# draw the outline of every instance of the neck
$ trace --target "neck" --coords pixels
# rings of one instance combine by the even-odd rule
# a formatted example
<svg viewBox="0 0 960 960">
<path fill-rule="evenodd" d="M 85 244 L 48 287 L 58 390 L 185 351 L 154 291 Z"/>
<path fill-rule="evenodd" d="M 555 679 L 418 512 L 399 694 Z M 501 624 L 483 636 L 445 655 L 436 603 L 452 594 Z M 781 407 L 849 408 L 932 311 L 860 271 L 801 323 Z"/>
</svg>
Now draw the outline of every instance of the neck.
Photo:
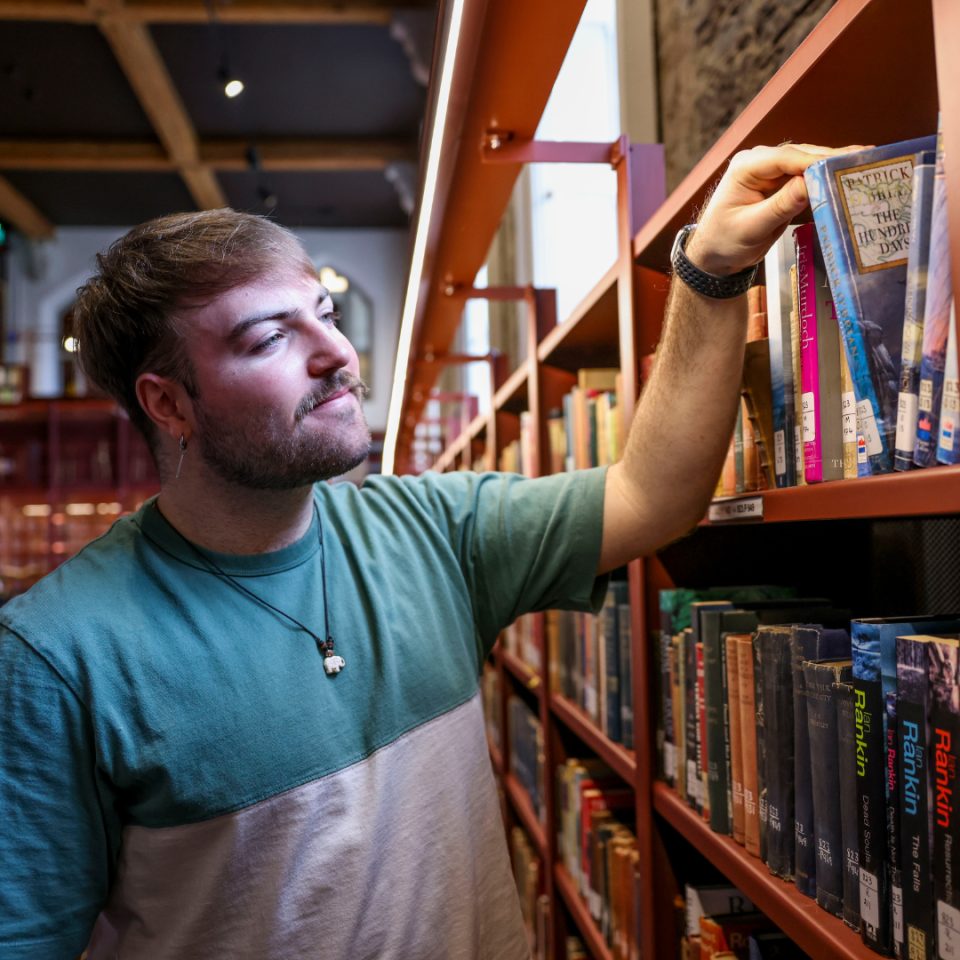
<svg viewBox="0 0 960 960">
<path fill-rule="evenodd" d="M 294 543 L 306 533 L 312 521 L 313 505 L 313 486 L 307 486 L 285 491 L 254 490 L 223 482 L 204 469 L 163 483 L 156 505 L 166 520 L 187 539 L 211 551 L 236 554 L 255 554 L 276 551 Z"/>
</svg>

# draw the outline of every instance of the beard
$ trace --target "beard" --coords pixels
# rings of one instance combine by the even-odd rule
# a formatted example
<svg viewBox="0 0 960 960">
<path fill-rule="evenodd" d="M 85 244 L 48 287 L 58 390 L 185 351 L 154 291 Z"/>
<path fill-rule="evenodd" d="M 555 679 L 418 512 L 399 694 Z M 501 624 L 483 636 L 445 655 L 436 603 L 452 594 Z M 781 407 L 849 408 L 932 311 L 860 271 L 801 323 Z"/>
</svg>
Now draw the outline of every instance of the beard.
<svg viewBox="0 0 960 960">
<path fill-rule="evenodd" d="M 367 459 L 370 447 L 370 433 L 359 405 L 340 411 L 324 429 L 311 429 L 302 421 L 315 407 L 346 387 L 361 402 L 369 392 L 363 381 L 342 369 L 322 381 L 311 394 L 303 398 L 295 411 L 293 429 L 279 411 L 264 409 L 240 422 L 230 422 L 230 418 L 211 415 L 199 397 L 195 403 L 199 451 L 203 463 L 223 481 L 251 489 L 279 491 L 292 490 L 343 475 Z"/>
</svg>

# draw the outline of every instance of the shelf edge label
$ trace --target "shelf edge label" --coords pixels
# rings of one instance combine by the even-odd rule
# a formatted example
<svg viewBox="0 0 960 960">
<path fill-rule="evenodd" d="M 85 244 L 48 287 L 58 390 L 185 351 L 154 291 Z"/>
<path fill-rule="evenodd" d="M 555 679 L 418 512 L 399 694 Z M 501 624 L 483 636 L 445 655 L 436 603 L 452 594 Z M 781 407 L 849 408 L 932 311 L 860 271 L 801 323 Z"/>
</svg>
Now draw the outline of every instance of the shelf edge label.
<svg viewBox="0 0 960 960">
<path fill-rule="evenodd" d="M 763 519 L 763 496 L 742 498 L 734 498 L 715 501 L 710 504 L 708 512 L 708 520 L 712 523 Z"/>
</svg>

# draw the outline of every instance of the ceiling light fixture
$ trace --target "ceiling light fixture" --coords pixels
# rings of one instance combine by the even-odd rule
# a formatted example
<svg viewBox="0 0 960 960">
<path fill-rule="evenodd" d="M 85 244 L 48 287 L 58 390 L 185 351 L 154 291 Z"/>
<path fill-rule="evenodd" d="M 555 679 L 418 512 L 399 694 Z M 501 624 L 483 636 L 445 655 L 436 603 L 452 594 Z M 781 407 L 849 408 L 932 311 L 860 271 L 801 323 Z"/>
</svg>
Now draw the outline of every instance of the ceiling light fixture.
<svg viewBox="0 0 960 960">
<path fill-rule="evenodd" d="M 442 64 L 436 111 L 431 132 L 423 192 L 398 342 L 396 364 L 383 451 L 382 474 L 388 475 L 393 473 L 414 323 L 416 314 L 439 165 L 441 151 L 465 0 L 453 0 L 447 42 Z"/>
<path fill-rule="evenodd" d="M 332 267 L 323 267 L 319 272 L 319 281 L 326 289 L 331 294 L 346 292 L 349 288 L 349 281 L 347 277 L 339 275 Z"/>
<path fill-rule="evenodd" d="M 238 79 L 234 78 L 227 81 L 224 87 L 224 93 L 229 98 L 234 98 L 244 91 L 244 83 Z"/>
</svg>

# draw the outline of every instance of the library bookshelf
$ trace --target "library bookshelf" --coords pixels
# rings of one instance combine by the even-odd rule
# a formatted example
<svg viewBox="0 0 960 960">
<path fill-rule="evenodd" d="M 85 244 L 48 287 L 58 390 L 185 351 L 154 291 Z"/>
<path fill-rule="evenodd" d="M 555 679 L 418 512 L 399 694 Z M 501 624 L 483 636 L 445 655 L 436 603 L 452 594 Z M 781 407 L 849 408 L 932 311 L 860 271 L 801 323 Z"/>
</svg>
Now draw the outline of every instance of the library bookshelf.
<svg viewBox="0 0 960 960">
<path fill-rule="evenodd" d="M 623 375 L 627 423 L 640 389 L 640 359 L 655 352 L 669 286 L 668 254 L 675 231 L 691 219 L 735 151 L 789 140 L 828 144 L 880 144 L 932 133 L 942 110 L 949 182 L 960 183 L 960 61 L 953 55 L 951 39 L 960 36 L 960 6 L 953 0 L 840 0 L 676 190 L 639 224 L 632 215 L 631 195 L 644 171 L 629 162 L 631 148 L 622 141 L 617 152 L 619 259 L 572 314 L 557 324 L 529 310 L 527 360 L 508 378 L 496 384 L 491 413 L 475 418 L 435 461 L 434 470 L 469 469 L 479 456 L 492 468 L 504 446 L 519 435 L 519 412 L 529 411 L 533 424 L 533 475 L 548 472 L 546 414 L 573 385 L 578 367 L 618 365 Z M 609 741 L 576 705 L 550 691 L 545 664 L 539 673 L 497 645 L 492 658 L 501 682 L 502 753 L 492 749 L 493 764 L 504 777 L 509 822 L 522 824 L 541 851 L 545 867 L 544 886 L 553 907 L 551 957 L 564 958 L 564 935 L 578 932 L 595 960 L 612 957 L 569 875 L 557 859 L 554 772 L 569 756 L 599 755 L 634 789 L 641 881 L 640 947 L 644 960 L 669 960 L 678 950 L 672 903 L 679 890 L 677 839 L 741 889 L 814 960 L 864 960 L 875 956 L 850 929 L 779 879 L 728 837 L 718 834 L 656 777 L 654 642 L 658 625 L 658 589 L 674 586 L 664 554 L 632 561 L 628 569 L 631 600 L 636 751 Z M 763 519 L 721 523 L 705 519 L 691 535 L 706 563 L 717 569 L 716 541 L 695 541 L 725 526 L 725 546 L 761 527 L 785 545 L 817 524 L 960 514 L 960 468 L 943 468 L 762 492 Z M 546 823 L 540 823 L 520 786 L 510 776 L 505 703 L 509 692 L 522 696 L 537 713 L 544 728 Z M 960 277 L 960 189 L 949 193 L 953 270 Z M 883 97 L 874 96 L 878 75 L 890 63 L 909 65 L 900 81 L 883 84 Z M 530 304 L 549 301 L 548 292 L 528 290 L 524 295 Z M 543 617 L 533 618 L 546 659 Z"/>
</svg>

